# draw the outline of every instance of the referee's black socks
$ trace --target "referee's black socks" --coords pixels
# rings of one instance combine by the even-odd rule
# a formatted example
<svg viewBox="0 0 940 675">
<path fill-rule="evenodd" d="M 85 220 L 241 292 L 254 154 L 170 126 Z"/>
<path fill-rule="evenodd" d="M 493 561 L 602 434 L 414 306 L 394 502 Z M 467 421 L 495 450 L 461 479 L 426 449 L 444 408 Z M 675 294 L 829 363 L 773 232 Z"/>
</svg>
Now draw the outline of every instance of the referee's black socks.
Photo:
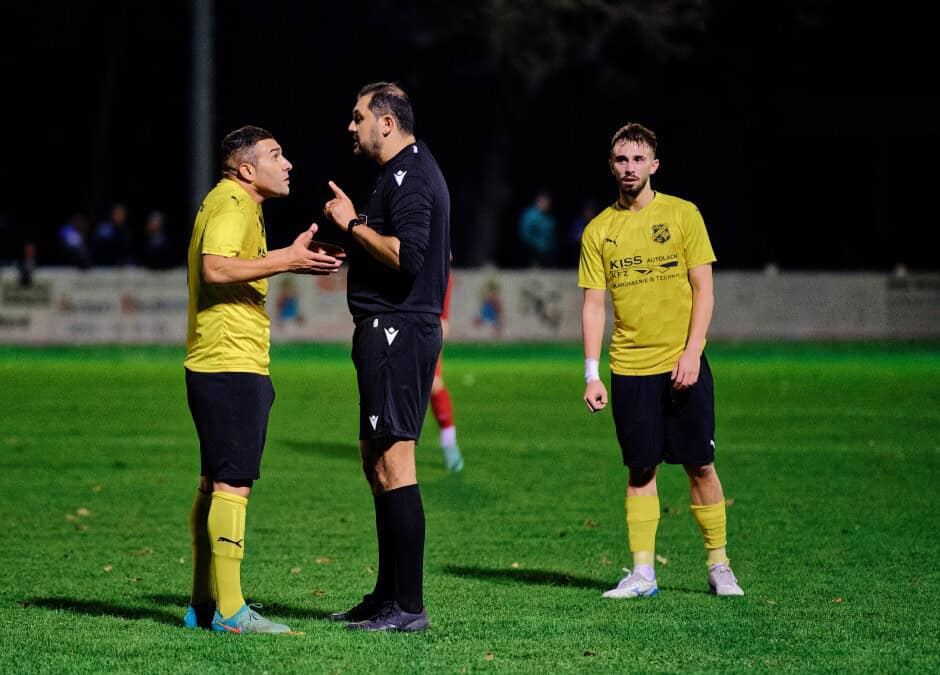
<svg viewBox="0 0 940 675">
<path fill-rule="evenodd" d="M 386 494 L 372 496 L 374 501 L 377 541 L 378 539 L 378 569 L 375 587 L 372 594 L 381 601 L 397 599 L 397 578 L 395 554 L 395 545 L 388 522 L 388 512 Z"/>
<path fill-rule="evenodd" d="M 393 550 L 384 554 L 393 557 L 397 580 L 397 592 L 395 598 L 402 609 L 410 613 L 417 613 L 423 611 L 423 559 L 425 539 L 425 519 L 419 486 L 415 484 L 392 490 L 376 497 L 376 514 L 377 525 L 384 515 L 384 527 L 388 543 Z M 382 547 L 383 541 L 380 532 L 380 582 L 383 574 L 382 563 L 388 559 L 383 557 Z"/>
</svg>

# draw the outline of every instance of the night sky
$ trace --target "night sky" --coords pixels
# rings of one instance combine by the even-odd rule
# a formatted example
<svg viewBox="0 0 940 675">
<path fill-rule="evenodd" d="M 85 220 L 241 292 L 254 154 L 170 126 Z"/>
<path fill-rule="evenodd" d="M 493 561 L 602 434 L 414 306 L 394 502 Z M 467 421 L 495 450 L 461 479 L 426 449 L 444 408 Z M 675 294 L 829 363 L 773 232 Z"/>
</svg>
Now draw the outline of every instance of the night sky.
<svg viewBox="0 0 940 675">
<path fill-rule="evenodd" d="M 428 142 L 451 184 L 455 265 L 474 266 L 490 261 L 509 268 L 523 264 L 516 236 L 516 218 L 539 188 L 551 191 L 561 237 L 586 198 L 605 205 L 617 197 L 606 166 L 609 137 L 624 121 L 641 121 L 659 133 L 661 166 L 653 187 L 697 202 L 709 228 L 720 268 L 759 269 L 772 261 L 782 269 L 891 270 L 899 262 L 914 270 L 939 268 L 928 243 L 938 217 L 920 206 L 934 196 L 940 149 L 940 112 L 931 21 L 897 3 L 871 9 L 854 2 L 668 2 L 673 18 L 655 32 L 641 20 L 625 19 L 612 30 L 591 11 L 558 12 L 556 2 L 253 2 L 217 0 L 215 7 L 215 138 L 247 122 L 271 129 L 294 164 L 291 197 L 265 203 L 270 246 L 284 245 L 311 221 L 324 222 L 320 212 L 332 178 L 363 204 L 376 168 L 352 156 L 346 128 L 358 86 L 374 80 L 398 80 L 413 97 L 418 137 Z M 128 203 L 135 230 L 150 209 L 166 210 L 182 263 L 193 215 L 190 208 L 190 3 L 177 0 L 162 2 L 4 2 L 2 25 L 6 161 L 2 165 L 3 202 L 0 206 L 0 261 L 15 259 L 25 238 L 38 242 L 41 262 L 53 263 L 54 233 L 72 212 L 83 211 L 96 223 L 115 199 Z M 623 3 L 647 11 L 657 3 Z M 483 13 L 484 3 L 504 12 Z M 571 249 L 560 262 L 574 264 Z"/>
</svg>

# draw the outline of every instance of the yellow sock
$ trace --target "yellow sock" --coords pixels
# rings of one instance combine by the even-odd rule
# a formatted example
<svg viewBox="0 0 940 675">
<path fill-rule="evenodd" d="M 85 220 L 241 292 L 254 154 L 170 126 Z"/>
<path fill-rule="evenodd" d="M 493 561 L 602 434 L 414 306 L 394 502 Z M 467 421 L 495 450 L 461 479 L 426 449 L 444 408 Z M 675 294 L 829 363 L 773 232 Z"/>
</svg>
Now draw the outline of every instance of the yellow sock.
<svg viewBox="0 0 940 675">
<path fill-rule="evenodd" d="M 208 530 L 212 551 L 212 573 L 214 574 L 217 609 L 224 618 L 232 617 L 245 603 L 241 590 L 240 577 L 240 564 L 244 554 L 244 542 L 247 498 L 221 491 L 213 491 L 208 518 Z"/>
<path fill-rule="evenodd" d="M 728 561 L 726 550 L 727 539 L 726 518 L 726 509 L 724 500 L 710 505 L 691 505 L 691 509 L 703 535 L 705 546 L 708 552 L 707 563 L 709 565 Z"/>
<path fill-rule="evenodd" d="M 211 547 L 209 538 L 207 520 L 212 496 L 197 489 L 190 516 L 190 526 L 192 542 L 192 560 L 193 570 L 191 600 L 193 606 L 212 603 L 213 592 L 210 580 L 211 556 Z"/>
<path fill-rule="evenodd" d="M 625 500 L 626 519 L 630 549 L 633 554 L 634 565 L 653 565 L 655 560 L 654 554 L 656 532 L 660 518 L 660 504 L 658 496 L 627 496 Z"/>
</svg>

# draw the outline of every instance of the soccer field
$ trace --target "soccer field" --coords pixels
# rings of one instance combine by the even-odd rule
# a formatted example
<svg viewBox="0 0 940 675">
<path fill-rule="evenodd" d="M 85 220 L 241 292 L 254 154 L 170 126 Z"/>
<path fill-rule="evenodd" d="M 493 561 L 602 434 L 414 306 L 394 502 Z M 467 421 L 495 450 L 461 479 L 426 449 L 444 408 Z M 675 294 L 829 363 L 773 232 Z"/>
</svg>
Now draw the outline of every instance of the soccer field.
<svg viewBox="0 0 940 675">
<path fill-rule="evenodd" d="M 689 508 L 688 483 L 680 467 L 663 467 L 659 484 L 663 511 L 657 542 L 660 595 L 649 599 L 607 600 L 600 598 L 630 564 L 623 513 L 624 473 L 609 411 L 590 416 L 583 402 L 582 355 L 578 345 L 445 346 L 445 369 L 467 468 L 452 476 L 443 467 L 433 418 L 429 416 L 418 452 L 418 475 L 427 515 L 426 599 L 432 630 L 417 635 L 348 633 L 323 617 L 356 602 L 373 584 L 376 553 L 372 501 L 358 462 L 356 379 L 346 345 L 281 346 L 273 349 L 271 373 L 277 393 L 262 470 L 250 500 L 242 582 L 247 600 L 305 635 L 292 636 L 216 634 L 180 628 L 190 585 L 189 512 L 198 474 L 198 449 L 186 402 L 180 348 L 0 348 L 0 519 L 5 529 L 0 555 L 0 673 L 71 672 L 328 673 L 481 672 L 938 672 L 940 662 L 940 343 L 735 345 L 715 343 L 708 350 L 717 388 L 717 465 L 729 503 L 729 554 L 746 596 L 720 599 L 708 594 L 702 540 Z"/>
</svg>

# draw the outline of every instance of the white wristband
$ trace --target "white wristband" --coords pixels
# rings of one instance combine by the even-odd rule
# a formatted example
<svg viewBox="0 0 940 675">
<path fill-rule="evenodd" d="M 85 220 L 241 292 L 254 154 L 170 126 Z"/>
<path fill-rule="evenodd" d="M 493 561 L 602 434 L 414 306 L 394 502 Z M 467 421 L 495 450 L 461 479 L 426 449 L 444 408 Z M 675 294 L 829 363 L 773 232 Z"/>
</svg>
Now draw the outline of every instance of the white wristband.
<svg viewBox="0 0 940 675">
<path fill-rule="evenodd" d="M 585 379 L 586 383 L 599 380 L 599 361 L 596 359 L 585 359 Z"/>
</svg>

